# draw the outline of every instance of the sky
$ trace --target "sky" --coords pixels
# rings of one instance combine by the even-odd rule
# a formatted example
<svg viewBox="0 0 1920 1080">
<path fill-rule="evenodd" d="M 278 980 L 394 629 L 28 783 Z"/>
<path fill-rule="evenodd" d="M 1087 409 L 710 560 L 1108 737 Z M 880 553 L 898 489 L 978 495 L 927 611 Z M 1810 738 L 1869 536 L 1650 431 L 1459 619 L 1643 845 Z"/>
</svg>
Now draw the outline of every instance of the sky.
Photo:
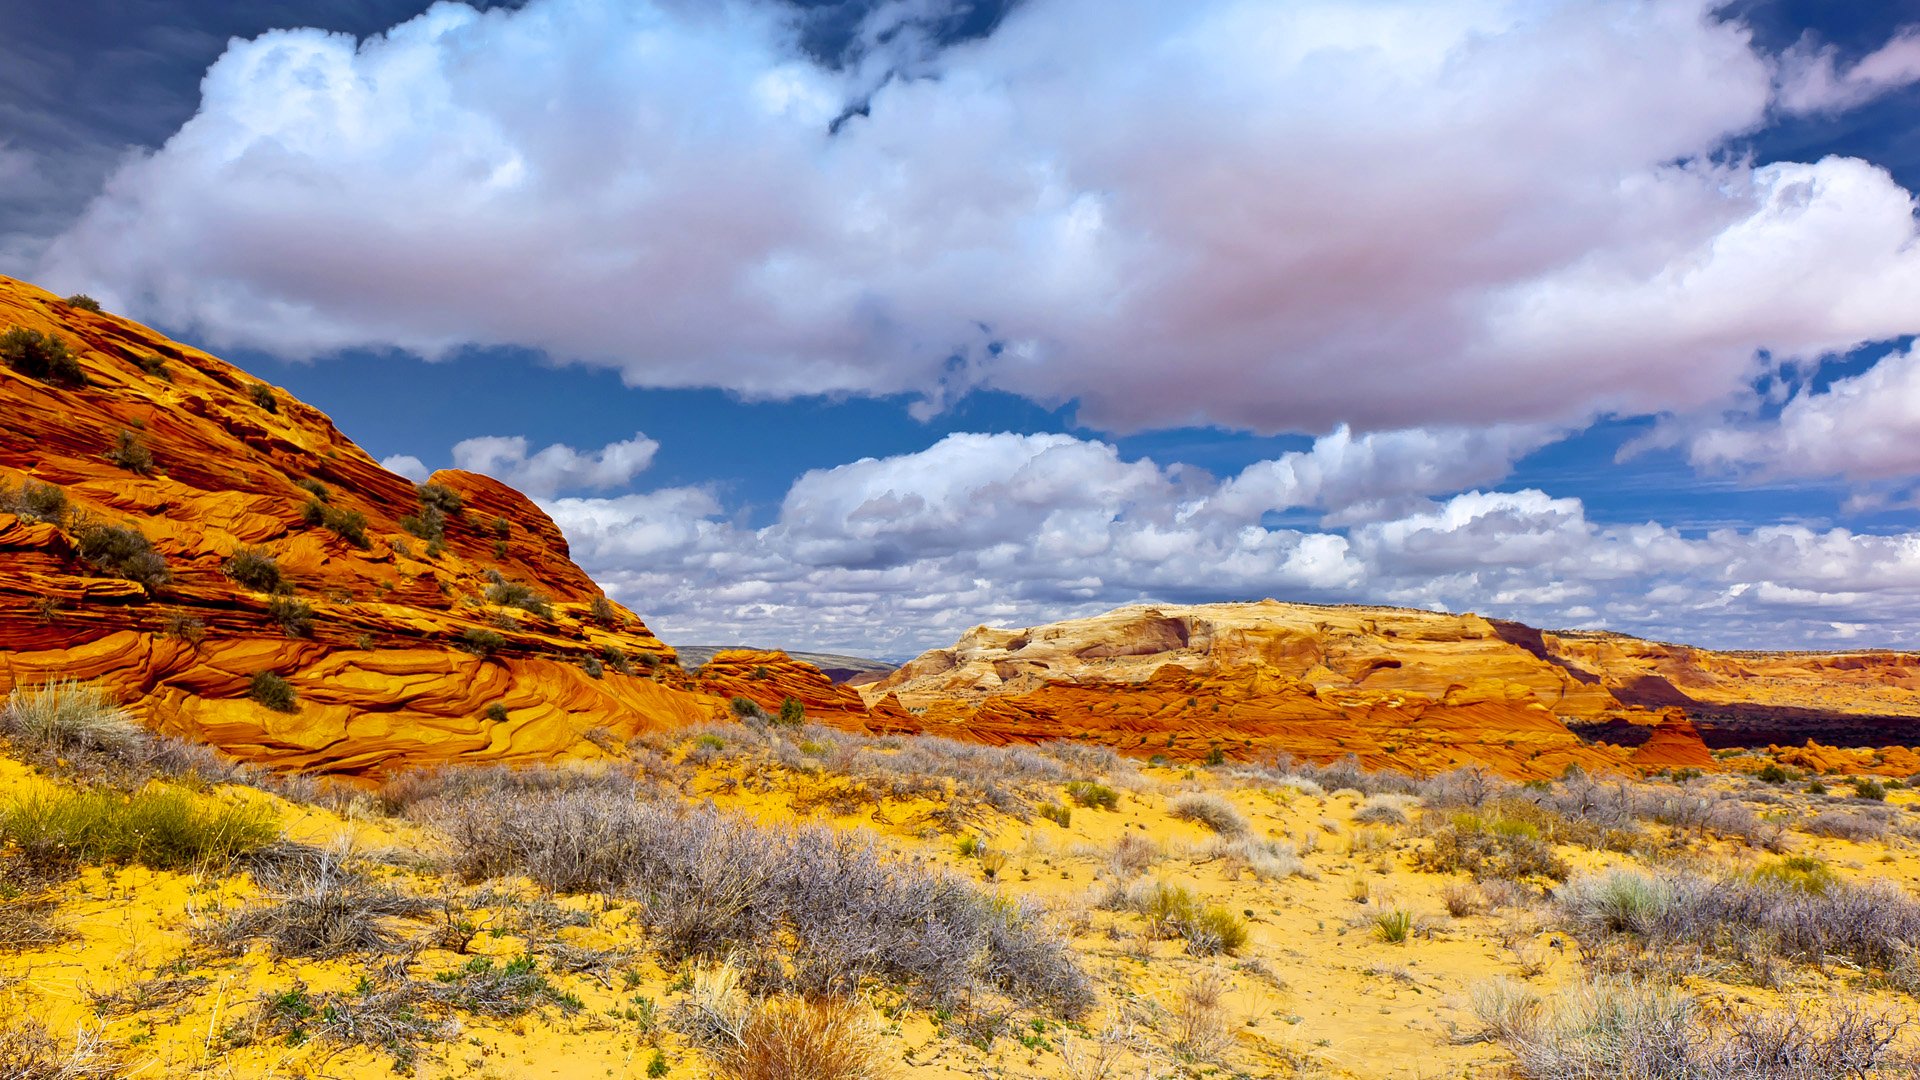
<svg viewBox="0 0 1920 1080">
<path fill-rule="evenodd" d="M 975 626 L 1033 624 L 1132 603 L 1275 599 L 1429 607 L 1731 648 L 1920 647 L 1920 266 L 1912 193 L 1920 183 L 1920 0 L 1869 4 L 1779 0 L 1184 0 L 538 0 L 488 5 L 371 0 L 0 4 L 0 272 L 77 293 L 234 361 L 312 402 L 396 472 L 474 468 L 526 490 L 562 525 L 576 561 L 672 644 L 745 643 L 904 658 Z"/>
</svg>

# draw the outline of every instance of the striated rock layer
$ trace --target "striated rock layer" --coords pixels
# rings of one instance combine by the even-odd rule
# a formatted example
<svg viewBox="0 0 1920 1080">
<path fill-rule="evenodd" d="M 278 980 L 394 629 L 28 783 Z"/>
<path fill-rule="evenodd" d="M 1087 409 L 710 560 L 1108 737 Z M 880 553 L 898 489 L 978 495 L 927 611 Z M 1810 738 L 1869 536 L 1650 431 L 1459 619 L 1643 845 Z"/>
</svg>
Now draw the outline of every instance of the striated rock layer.
<svg viewBox="0 0 1920 1080">
<path fill-rule="evenodd" d="M 0 277 L 0 331 L 15 326 L 56 336 L 72 350 L 85 384 L 0 368 L 0 691 L 57 676 L 99 680 L 159 730 L 204 740 L 240 758 L 310 771 L 372 777 L 407 765 L 591 757 L 606 740 L 722 715 L 725 702 L 693 690 L 670 650 L 632 613 L 612 604 L 573 561 L 559 528 L 525 496 L 485 476 L 446 470 L 430 478 L 446 518 L 437 527 L 415 484 L 383 469 L 318 411 L 214 358 L 119 317 L 78 309 L 35 287 Z M 164 560 L 169 580 L 140 583 L 86 557 L 85 538 L 102 525 L 138 531 Z M 222 570 L 243 547 L 270 554 L 282 582 L 277 591 L 246 587 Z M 284 677 L 298 693 L 297 709 L 278 712 L 250 699 L 250 683 L 260 671 Z M 65 508 L 50 513 L 23 496 L 33 484 L 64 495 Z"/>
</svg>

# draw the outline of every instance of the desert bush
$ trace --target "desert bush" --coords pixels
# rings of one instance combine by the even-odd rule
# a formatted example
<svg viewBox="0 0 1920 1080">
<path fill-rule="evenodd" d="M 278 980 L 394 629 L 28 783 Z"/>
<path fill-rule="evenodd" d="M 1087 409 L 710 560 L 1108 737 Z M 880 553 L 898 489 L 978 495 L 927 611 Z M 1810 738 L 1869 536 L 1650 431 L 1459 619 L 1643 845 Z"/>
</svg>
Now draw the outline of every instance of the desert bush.
<svg viewBox="0 0 1920 1080">
<path fill-rule="evenodd" d="M 1836 1077 L 1867 1077 L 1910 1067 L 1893 1050 L 1901 1023 L 1841 1004 L 1821 1022 L 1802 1011 L 1735 1015 L 1707 1025 L 1697 1001 L 1678 990 L 1643 982 L 1604 980 L 1578 984 L 1553 999 L 1542 999 L 1512 984 L 1476 988 L 1472 1003 L 1488 1033 L 1516 1055 L 1516 1072 L 1528 1080 L 1600 1080 L 1627 1076 L 1647 1080 L 1809 1080 Z"/>
<path fill-rule="evenodd" d="M 8 899 L 6 874 L 0 872 L 0 951 L 14 951 L 46 948 L 65 940 L 70 934 L 56 918 L 57 903 L 42 899 Z"/>
<path fill-rule="evenodd" d="M 242 586 L 262 593 L 275 593 L 280 590 L 283 579 L 275 558 L 270 552 L 263 548 L 243 546 L 222 563 L 222 574 Z"/>
<path fill-rule="evenodd" d="M 1369 797 L 1353 815 L 1354 823 L 1364 825 L 1402 826 L 1410 823 L 1406 810 L 1405 796 L 1387 795 L 1376 795 Z"/>
<path fill-rule="evenodd" d="M 101 305 L 95 298 L 83 293 L 72 295 L 66 298 L 65 302 L 69 307 L 94 313 L 99 313 L 102 309 Z"/>
<path fill-rule="evenodd" d="M 277 595 L 268 600 L 267 611 L 268 618 L 279 626 L 285 636 L 297 638 L 310 637 L 313 629 L 314 610 L 310 604 L 289 596 Z"/>
<path fill-rule="evenodd" d="M 1065 785 L 1066 795 L 1076 804 L 1084 808 L 1116 809 L 1118 802 L 1118 793 L 1112 788 L 1100 783 L 1088 781 L 1073 781 Z"/>
<path fill-rule="evenodd" d="M 613 605 L 605 596 L 595 596 L 589 606 L 589 614 L 592 621 L 604 626 L 614 625 L 617 621 L 617 612 Z"/>
<path fill-rule="evenodd" d="M 440 484 L 424 483 L 417 486 L 416 493 L 420 507 L 435 509 L 448 516 L 458 516 L 463 513 L 464 505 L 461 496 L 450 488 Z"/>
<path fill-rule="evenodd" d="M 1219 972 L 1202 971 L 1196 973 L 1182 985 L 1169 1014 L 1168 1040 L 1173 1049 L 1191 1058 L 1205 1060 L 1216 1058 L 1232 1045 L 1232 1029 L 1225 1001 L 1229 983 Z"/>
<path fill-rule="evenodd" d="M 108 461 L 118 467 L 143 476 L 151 473 L 155 464 L 152 454 L 138 434 L 128 429 L 122 429 L 117 433 L 115 445 L 106 455 Z"/>
<path fill-rule="evenodd" d="M 64 490 L 56 485 L 39 483 L 29 479 L 17 490 L 10 484 L 0 485 L 0 509 L 25 520 L 50 522 L 57 525 L 64 522 L 67 508 L 67 499 Z"/>
<path fill-rule="evenodd" d="M 1170 805 L 1170 814 L 1177 819 L 1194 822 L 1224 836 L 1240 836 L 1248 833 L 1251 827 L 1244 816 L 1226 797 L 1213 793 L 1191 792 L 1177 796 Z"/>
<path fill-rule="evenodd" d="M 1275 881 L 1297 876 L 1312 879 L 1318 877 L 1301 861 L 1296 846 L 1284 841 L 1263 840 L 1248 836 L 1214 841 L 1209 854 L 1224 861 L 1230 875 L 1245 873 L 1259 881 Z"/>
<path fill-rule="evenodd" d="M 1651 873 L 1624 869 L 1613 869 L 1594 875 L 1575 878 L 1556 892 L 1556 901 L 1562 913 L 1578 931 L 1601 935 L 1618 933 L 1651 934 L 1661 927 L 1676 903 L 1675 889 L 1670 880 Z"/>
<path fill-rule="evenodd" d="M 172 381 L 171 373 L 164 357 L 153 354 L 143 354 L 134 357 L 133 362 L 141 371 L 150 376 L 168 382 Z"/>
<path fill-rule="evenodd" d="M 88 381 L 84 369 L 64 339 L 52 334 L 45 334 L 13 325 L 0 335 L 0 360 L 23 375 L 42 381 L 83 387 Z"/>
<path fill-rule="evenodd" d="M 764 826 L 717 812 L 586 791 L 534 794 L 503 806 L 501 800 L 443 800 L 430 816 L 448 838 L 456 870 L 474 879 L 521 872 L 545 887 L 563 891 L 610 891 L 633 897 L 655 947 L 671 961 L 733 954 L 749 958 L 749 973 L 760 986 L 812 994 L 853 992 L 867 977 L 882 977 L 909 987 L 918 998 L 942 1003 L 958 1000 L 984 986 L 1075 1016 L 1089 1007 L 1092 992 L 1069 947 L 1040 928 L 1033 911 L 996 903 L 955 876 L 885 860 L 871 836 L 818 828 Z"/>
<path fill-rule="evenodd" d="M 262 670 L 254 673 L 250 679 L 249 694 L 253 700 L 272 710 L 287 713 L 297 712 L 299 705 L 298 694 L 292 684 L 274 672 Z"/>
<path fill-rule="evenodd" d="M 265 894 L 266 903 L 242 909 L 215 926 L 211 939 L 236 952 L 253 940 L 265 941 L 276 957 L 331 958 L 354 953 L 377 953 L 391 950 L 402 941 L 391 925 L 396 919 L 421 917 L 433 909 L 431 902 L 373 883 L 347 865 L 339 852 L 327 852 L 282 876 Z"/>
<path fill-rule="evenodd" d="M 1887 791 L 1887 786 L 1870 777 L 1857 777 L 1851 780 L 1851 785 L 1854 789 L 1854 797 L 1859 799 L 1876 802 L 1885 802 Z"/>
<path fill-rule="evenodd" d="M 1516 880 L 1539 877 L 1560 880 L 1570 871 L 1533 823 L 1515 818 L 1462 811 L 1448 816 L 1446 824 L 1433 832 L 1431 846 L 1417 853 L 1414 861 L 1420 868 L 1439 873 L 1465 872 L 1477 878 L 1498 878 Z"/>
<path fill-rule="evenodd" d="M 1791 774 L 1778 763 L 1770 761 L 1756 773 L 1756 779 L 1765 783 L 1777 785 L 1783 784 L 1794 778 Z"/>
<path fill-rule="evenodd" d="M 775 721 L 783 727 L 799 727 L 805 723 L 805 711 L 804 704 L 794 697 L 789 696 L 784 699 L 779 708 Z"/>
<path fill-rule="evenodd" d="M 84 1027 L 77 1030 L 71 1046 L 50 1035 L 41 1019 L 26 1015 L 0 1019 L 0 1080 L 106 1080 L 126 1075 L 126 1068 L 95 1031 Z"/>
<path fill-rule="evenodd" d="M 709 1049 L 718 1076 L 731 1080 L 868 1080 L 887 1074 L 886 1057 L 866 1013 L 855 1002 L 844 999 L 813 999 L 780 997 L 756 1003 L 746 1011 L 734 1035 Z"/>
<path fill-rule="evenodd" d="M 488 656 L 502 648 L 506 643 L 506 639 L 499 634 L 489 630 L 478 628 L 467 628 L 457 639 L 457 647 L 479 656 Z"/>
<path fill-rule="evenodd" d="M 1184 938 L 1190 952 L 1201 956 L 1237 953 L 1249 940 L 1249 933 L 1242 919 L 1224 906 L 1202 904 L 1187 888 L 1165 882 L 1156 882 L 1133 898 L 1134 906 L 1157 936 Z"/>
<path fill-rule="evenodd" d="M 523 610 L 544 618 L 551 618 L 553 611 L 551 603 L 545 596 L 523 582 L 502 580 L 489 586 L 484 593 L 488 603 Z"/>
<path fill-rule="evenodd" d="M 744 696 L 734 696 L 728 704 L 733 715 L 744 720 L 766 720 L 767 715 L 763 708 L 751 699 Z"/>
<path fill-rule="evenodd" d="M 1488 907 L 1488 901 L 1481 889 L 1469 882 L 1454 881 L 1444 886 L 1442 892 L 1442 901 L 1451 917 L 1462 918 L 1483 913 Z"/>
<path fill-rule="evenodd" d="M 1756 868 L 1750 877 L 1756 884 L 1775 885 L 1815 895 L 1823 894 L 1839 883 L 1839 879 L 1827 865 L 1813 857 L 1801 855 L 1771 860 Z"/>
<path fill-rule="evenodd" d="M 1151 840 L 1144 836 L 1129 832 L 1121 836 L 1108 856 L 1108 871 L 1114 878 L 1124 881 L 1141 875 L 1163 856 L 1161 849 Z"/>
<path fill-rule="evenodd" d="M 363 513 L 334 506 L 317 496 L 308 502 L 303 512 L 303 519 L 309 526 L 325 528 L 357 548 L 367 548 L 370 542 L 367 535 L 367 519 Z"/>
<path fill-rule="evenodd" d="M 436 507 L 422 505 L 416 513 L 403 516 L 398 520 L 399 526 L 405 531 L 421 539 L 430 541 L 428 552 L 430 558 L 436 554 L 432 546 L 444 540 L 446 515 Z"/>
<path fill-rule="evenodd" d="M 1803 828 L 1811 834 L 1824 837 L 1845 839 L 1857 842 L 1867 842 L 1882 839 L 1888 829 L 1887 821 L 1881 817 L 1861 812 L 1835 809 L 1821 812 L 1809 820 Z"/>
<path fill-rule="evenodd" d="M 270 807 L 250 804 L 200 801 L 176 790 L 149 788 L 127 796 L 108 790 L 58 791 L 21 795 L 0 806 L 0 846 L 14 844 L 31 859 L 52 859 L 64 856 L 84 861 L 140 864 L 159 869 L 181 869 L 200 863 L 230 859 L 262 847 L 278 836 L 277 818 Z"/>
<path fill-rule="evenodd" d="M 150 541 L 136 528 L 89 523 L 78 530 L 75 540 L 80 556 L 96 569 L 110 576 L 139 583 L 149 592 L 171 581 L 171 573 L 164 558 L 152 548 Z"/>
<path fill-rule="evenodd" d="M 279 404 L 277 396 L 272 388 L 262 383 L 254 383 L 249 388 L 248 393 L 250 398 L 256 406 L 269 413 L 277 413 Z"/>
<path fill-rule="evenodd" d="M 1070 808 L 1056 803 L 1043 803 L 1035 808 L 1035 814 L 1045 820 L 1051 821 L 1063 828 L 1071 828 L 1072 812 Z"/>
</svg>

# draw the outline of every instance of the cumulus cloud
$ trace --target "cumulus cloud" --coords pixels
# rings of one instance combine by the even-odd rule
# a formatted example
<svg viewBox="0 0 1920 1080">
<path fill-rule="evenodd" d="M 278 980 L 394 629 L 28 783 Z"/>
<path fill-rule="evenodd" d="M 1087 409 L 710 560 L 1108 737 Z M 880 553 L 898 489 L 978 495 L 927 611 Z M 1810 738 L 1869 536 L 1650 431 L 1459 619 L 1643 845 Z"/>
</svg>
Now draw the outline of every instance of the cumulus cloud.
<svg viewBox="0 0 1920 1080">
<path fill-rule="evenodd" d="M 920 393 L 931 407 L 977 386 L 1081 405 L 1083 420 L 1113 431 L 1205 421 L 1270 432 L 1579 422 L 1600 412 L 1691 410 L 1724 402 L 1772 359 L 1813 356 L 1920 329 L 1920 258 L 1909 195 L 1881 169 L 1844 159 L 1750 167 L 1718 153 L 1776 108 L 1837 107 L 1910 77 L 1905 36 L 1843 72 L 1813 53 L 1784 70 L 1710 1 L 1485 4 L 1474 1 L 1114 4 L 1097 0 L 1029 0 L 985 39 L 934 50 L 909 33 L 865 35 L 887 49 L 830 70 L 801 51 L 791 9 L 770 4 L 539 0 L 484 14 L 447 2 L 367 42 L 301 29 L 235 42 L 206 76 L 199 113 L 159 151 L 127 164 L 41 263 L 40 277 L 213 342 L 301 355 L 370 344 L 441 354 L 467 343 L 524 345 L 620 369 L 634 386 L 720 386 L 751 395 Z"/>
<path fill-rule="evenodd" d="M 416 482 L 425 482 L 433 471 L 419 458 L 413 455 L 397 454 L 385 458 L 380 461 L 381 466 L 389 471 Z"/>
<path fill-rule="evenodd" d="M 551 496 L 563 490 L 622 488 L 651 465 L 660 443 L 638 432 L 632 439 L 614 442 L 594 451 L 583 452 L 564 444 L 553 444 L 530 454 L 528 440 L 521 436 L 486 436 L 464 439 L 451 449 L 456 468 L 490 475 L 532 496 Z"/>
<path fill-rule="evenodd" d="M 1656 522 L 1595 522 L 1581 500 L 1535 490 L 1457 489 L 1472 469 L 1402 484 L 1396 511 L 1352 516 L 1348 497 L 1370 504 L 1401 470 L 1397 449 L 1449 443 L 1447 433 L 1397 432 L 1386 436 L 1328 435 L 1311 448 L 1219 479 L 1182 464 L 1127 459 L 1108 443 L 1062 435 L 956 434 L 917 452 L 812 471 L 795 481 L 771 523 L 748 528 L 709 490 L 690 488 L 544 500 L 584 567 L 671 640 L 685 644 L 748 641 L 903 656 L 947 642 L 978 622 L 1021 625 L 1093 613 L 1127 602 L 1275 598 L 1469 610 L 1551 626 L 1598 626 L 1708 644 L 1797 647 L 1839 642 L 1908 643 L 1920 586 L 1920 535 L 1880 536 L 1791 525 L 1693 534 Z M 1263 514 L 1311 497 L 1325 513 L 1317 528 L 1263 525 Z M 1310 478 L 1308 463 L 1344 463 L 1334 486 L 1272 485 L 1283 461 Z"/>
<path fill-rule="evenodd" d="M 1729 471 L 1760 479 L 1837 477 L 1860 483 L 1904 480 L 1920 476 L 1920 353 L 1913 348 L 1886 355 L 1861 374 L 1836 380 L 1821 390 L 1805 389 L 1788 399 L 1772 421 L 1748 421 L 1712 426 L 1692 434 L 1687 446 L 1690 461 L 1704 469 Z"/>
</svg>

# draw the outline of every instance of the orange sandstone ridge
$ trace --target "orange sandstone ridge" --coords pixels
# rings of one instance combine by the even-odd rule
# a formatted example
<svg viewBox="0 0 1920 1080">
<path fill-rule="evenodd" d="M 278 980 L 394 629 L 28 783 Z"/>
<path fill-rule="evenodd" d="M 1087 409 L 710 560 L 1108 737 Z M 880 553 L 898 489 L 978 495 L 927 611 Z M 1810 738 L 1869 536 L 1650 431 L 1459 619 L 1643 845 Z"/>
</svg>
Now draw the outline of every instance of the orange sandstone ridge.
<svg viewBox="0 0 1920 1080">
<path fill-rule="evenodd" d="M 214 358 L 119 317 L 75 308 L 39 288 L 0 277 L 0 324 L 59 336 L 76 356 L 86 385 L 40 379 L 0 364 L 0 484 L 18 495 L 29 483 L 58 489 L 67 503 L 63 515 L 0 506 L 0 691 L 58 676 L 100 681 L 156 729 L 205 741 L 241 759 L 301 770 L 373 777 L 410 765 L 594 757 L 599 742 L 722 715 L 724 702 L 691 690 L 672 653 L 634 614 L 610 603 L 571 558 L 555 524 L 525 496 L 485 476 L 445 470 L 430 480 L 459 499 L 438 543 L 408 533 L 402 519 L 429 517 L 414 484 L 383 469 L 318 411 Z M 88 523 L 135 529 L 163 556 L 171 581 L 146 586 L 93 565 L 81 550 Z M 276 559 L 285 597 L 243 586 L 222 572 L 227 559 L 243 547 L 263 550 Z M 250 682 L 259 671 L 283 676 L 299 693 L 298 709 L 278 712 L 249 698 Z M 538 597 L 513 607 L 491 601 L 520 586 Z"/>
</svg>

